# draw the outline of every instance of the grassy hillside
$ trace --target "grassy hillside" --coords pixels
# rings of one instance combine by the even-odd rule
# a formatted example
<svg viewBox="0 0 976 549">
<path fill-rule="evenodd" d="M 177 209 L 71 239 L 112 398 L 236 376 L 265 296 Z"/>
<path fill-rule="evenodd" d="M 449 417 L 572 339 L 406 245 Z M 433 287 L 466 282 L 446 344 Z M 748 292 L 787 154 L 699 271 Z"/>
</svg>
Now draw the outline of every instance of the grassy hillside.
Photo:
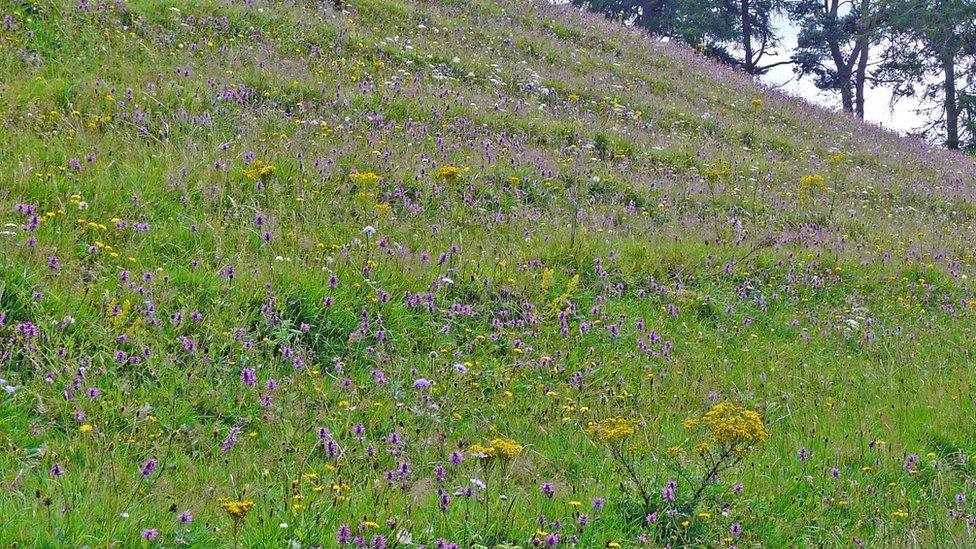
<svg viewBox="0 0 976 549">
<path fill-rule="evenodd" d="M 974 366 L 976 169 L 973 162 L 756 88 L 746 77 L 607 21 L 537 0 L 349 0 L 343 13 L 331 1 L 17 0 L 0 3 L 0 386 L 0 546 L 382 547 L 683 546 L 968 546 L 976 535 Z"/>
</svg>

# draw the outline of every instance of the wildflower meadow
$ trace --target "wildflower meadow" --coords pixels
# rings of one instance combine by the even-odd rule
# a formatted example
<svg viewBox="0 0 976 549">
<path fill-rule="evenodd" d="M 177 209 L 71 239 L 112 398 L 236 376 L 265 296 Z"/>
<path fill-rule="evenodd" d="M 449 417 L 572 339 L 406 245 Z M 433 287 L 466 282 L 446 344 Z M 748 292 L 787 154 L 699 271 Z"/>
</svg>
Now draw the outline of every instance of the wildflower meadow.
<svg viewBox="0 0 976 549">
<path fill-rule="evenodd" d="M 0 547 L 530 548 L 535 547 L 971 547 L 976 541 L 975 277 L 976 267 L 976 163 L 754 85 L 751 77 L 602 17 L 543 0 L 9 0 L 0 5 Z"/>
</svg>

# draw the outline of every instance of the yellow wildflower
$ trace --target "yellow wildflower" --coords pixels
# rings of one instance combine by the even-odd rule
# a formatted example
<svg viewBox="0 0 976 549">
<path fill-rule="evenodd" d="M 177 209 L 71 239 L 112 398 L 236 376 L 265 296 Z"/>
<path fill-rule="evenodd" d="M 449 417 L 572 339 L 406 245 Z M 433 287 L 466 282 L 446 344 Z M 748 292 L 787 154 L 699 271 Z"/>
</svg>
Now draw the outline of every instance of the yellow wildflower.
<svg viewBox="0 0 976 549">
<path fill-rule="evenodd" d="M 798 195 L 801 200 L 806 200 L 810 198 L 814 190 L 818 190 L 820 192 L 826 192 L 826 182 L 823 176 L 819 175 L 803 175 L 800 179 Z"/>
<path fill-rule="evenodd" d="M 496 455 L 506 459 L 513 459 L 521 453 L 523 446 L 511 439 L 501 438 L 496 438 L 491 441 L 491 446 L 495 451 Z"/>
<path fill-rule="evenodd" d="M 244 170 L 244 176 L 249 179 L 255 180 L 259 179 L 263 179 L 271 175 L 275 171 L 276 167 L 261 160 L 255 160 L 252 167 Z"/>
<path fill-rule="evenodd" d="M 639 421 L 635 420 L 630 420 L 620 417 L 612 417 L 596 422 L 590 422 L 587 427 L 587 432 L 592 436 L 603 442 L 612 442 L 625 439 L 629 437 L 635 433 L 635 427 Z"/>
<path fill-rule="evenodd" d="M 496 438 L 491 440 L 487 446 L 477 443 L 469 447 L 468 452 L 473 455 L 485 459 L 500 458 L 508 460 L 514 459 L 521 453 L 523 446 L 512 439 L 502 438 Z"/>
<path fill-rule="evenodd" d="M 455 179 L 468 170 L 451 165 L 441 166 L 435 170 L 435 176 L 448 180 Z"/>
<path fill-rule="evenodd" d="M 219 506 L 230 516 L 235 520 L 242 520 L 254 505 L 254 502 L 250 500 L 230 500 L 226 498 L 221 498 L 219 501 Z"/>
<path fill-rule="evenodd" d="M 729 447 L 747 447 L 765 440 L 769 435 L 759 414 L 730 402 L 723 402 L 712 407 L 701 419 L 716 442 Z"/>
<path fill-rule="evenodd" d="M 355 172 L 350 174 L 349 176 L 352 181 L 358 185 L 369 187 L 376 185 L 383 177 L 371 171 L 367 171 L 365 172 Z"/>
</svg>

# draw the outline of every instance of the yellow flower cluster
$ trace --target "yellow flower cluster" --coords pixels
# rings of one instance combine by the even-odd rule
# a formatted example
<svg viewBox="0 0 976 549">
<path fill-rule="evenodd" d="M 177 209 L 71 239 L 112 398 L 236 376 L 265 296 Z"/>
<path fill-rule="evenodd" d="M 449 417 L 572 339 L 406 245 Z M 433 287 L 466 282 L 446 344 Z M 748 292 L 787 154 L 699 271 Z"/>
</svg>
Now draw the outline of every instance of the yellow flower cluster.
<svg viewBox="0 0 976 549">
<path fill-rule="evenodd" d="M 254 180 L 266 178 L 272 174 L 275 170 L 275 166 L 267 163 L 261 160 L 256 160 L 251 168 L 245 169 L 243 173 L 246 178 Z"/>
<path fill-rule="evenodd" d="M 818 190 L 820 192 L 826 192 L 826 183 L 824 177 L 820 175 L 815 174 L 813 175 L 803 175 L 800 179 L 798 194 L 801 199 L 808 199 L 812 194 L 814 190 Z"/>
<path fill-rule="evenodd" d="M 731 170 L 727 167 L 722 167 L 720 168 L 707 168 L 704 170 L 704 174 L 707 180 L 711 182 L 715 182 L 723 180 L 731 176 Z"/>
<path fill-rule="evenodd" d="M 521 453 L 523 446 L 512 439 L 500 438 L 496 438 L 491 440 L 487 446 L 477 443 L 468 448 L 469 453 L 484 458 L 489 459 L 497 457 L 508 460 L 514 459 Z"/>
<path fill-rule="evenodd" d="M 371 187 L 377 184 L 383 177 L 371 171 L 359 172 L 351 173 L 349 176 L 352 181 L 358 185 L 365 187 Z"/>
<path fill-rule="evenodd" d="M 597 422 L 590 422 L 587 427 L 587 432 L 592 436 L 603 442 L 612 442 L 625 439 L 629 437 L 635 433 L 635 427 L 639 422 L 636 420 L 630 420 L 620 417 L 614 417 L 601 420 Z"/>
<path fill-rule="evenodd" d="M 701 422 L 707 427 L 713 439 L 719 444 L 731 447 L 747 447 L 768 439 L 768 433 L 760 416 L 757 412 L 749 410 L 730 402 L 724 402 L 715 405 L 701 418 Z"/>
<path fill-rule="evenodd" d="M 440 167 L 435 170 L 435 175 L 441 178 L 450 180 L 456 178 L 466 171 L 465 169 L 450 165 Z"/>
<path fill-rule="evenodd" d="M 250 510 L 254 506 L 254 502 L 250 500 L 230 500 L 226 498 L 219 499 L 219 506 L 229 515 L 236 520 L 241 520 Z"/>
</svg>

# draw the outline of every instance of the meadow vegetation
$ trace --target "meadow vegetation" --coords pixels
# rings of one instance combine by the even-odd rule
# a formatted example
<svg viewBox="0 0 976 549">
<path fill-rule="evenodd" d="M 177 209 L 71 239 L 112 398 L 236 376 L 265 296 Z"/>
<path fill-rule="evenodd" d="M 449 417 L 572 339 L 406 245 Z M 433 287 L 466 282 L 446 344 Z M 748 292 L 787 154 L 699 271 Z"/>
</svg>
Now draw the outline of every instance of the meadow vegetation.
<svg viewBox="0 0 976 549">
<path fill-rule="evenodd" d="M 0 5 L 0 391 L 0 545 L 23 547 L 350 547 L 969 546 L 976 532 L 976 449 L 974 371 L 976 167 L 970 160 L 759 88 L 742 74 L 594 15 L 539 0 L 347 0 L 341 12 L 328 0 L 12 0 Z"/>
</svg>

